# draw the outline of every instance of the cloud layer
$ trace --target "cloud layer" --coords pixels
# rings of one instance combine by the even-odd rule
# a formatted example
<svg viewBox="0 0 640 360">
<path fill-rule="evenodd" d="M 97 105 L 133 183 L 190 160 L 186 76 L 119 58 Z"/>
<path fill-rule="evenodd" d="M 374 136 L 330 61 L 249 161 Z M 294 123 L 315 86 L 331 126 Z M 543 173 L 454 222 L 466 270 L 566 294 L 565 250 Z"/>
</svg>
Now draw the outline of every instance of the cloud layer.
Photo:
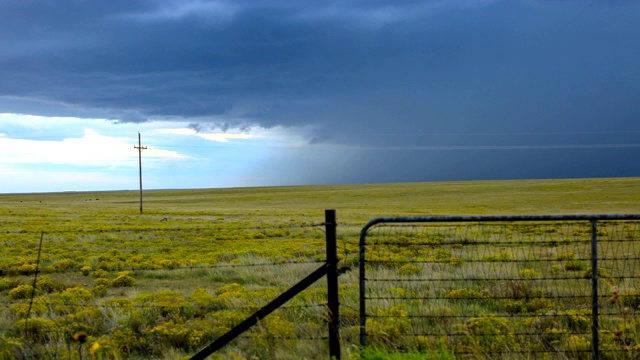
<svg viewBox="0 0 640 360">
<path fill-rule="evenodd" d="M 371 173 L 371 181 L 504 177 L 617 176 L 640 175 L 638 168 L 627 163 L 629 158 L 640 155 L 637 145 L 640 128 L 640 48 L 636 43 L 640 27 L 640 3 L 633 1 L 539 1 L 483 0 L 325 1 L 173 0 L 61 1 L 11 0 L 0 3 L 0 79 L 0 112 L 107 119 L 124 124 L 151 121 L 185 122 L 195 131 L 288 127 L 306 138 L 308 143 L 350 147 L 358 161 L 350 165 L 359 172 L 374 160 L 382 168 Z M 367 181 L 367 177 L 335 174 L 326 181 Z M 595 159 L 619 165 L 603 171 L 593 168 Z M 531 163 L 529 170 L 514 170 L 513 164 Z M 421 165 L 412 168 L 398 168 L 398 163 Z M 500 161 L 499 171 L 487 161 Z"/>
</svg>

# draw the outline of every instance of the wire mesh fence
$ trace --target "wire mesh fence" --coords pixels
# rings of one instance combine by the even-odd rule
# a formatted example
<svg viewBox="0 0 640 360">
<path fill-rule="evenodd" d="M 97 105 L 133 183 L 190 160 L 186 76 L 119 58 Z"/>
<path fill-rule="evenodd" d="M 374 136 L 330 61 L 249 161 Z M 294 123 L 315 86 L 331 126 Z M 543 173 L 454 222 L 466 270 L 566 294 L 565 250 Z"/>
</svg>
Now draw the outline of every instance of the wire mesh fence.
<svg viewBox="0 0 640 360">
<path fill-rule="evenodd" d="M 406 350 L 443 349 L 459 355 L 511 358 L 547 356 L 582 358 L 601 354 L 616 358 L 637 358 L 640 354 L 640 257 L 640 223 L 639 219 L 590 221 L 570 219 L 535 221 L 517 217 L 495 221 L 454 221 L 402 222 L 400 217 L 391 222 L 382 221 L 364 230 L 361 239 L 361 340 L 363 344 Z M 594 277 L 593 263 L 597 270 Z"/>
<path fill-rule="evenodd" d="M 316 223 L 271 226 L 262 225 L 249 228 L 224 226 L 207 228 L 99 229 L 81 231 L 55 230 L 43 233 L 24 231 L 3 231 L 0 240 L 6 250 L 0 258 L 0 358 L 83 358 L 82 352 L 106 359 L 131 355 L 158 356 L 169 351 L 178 351 L 186 355 L 211 342 L 325 262 L 324 230 Z M 313 354 L 326 352 L 327 344 L 326 286 L 319 284 L 309 287 L 233 342 L 229 351 L 248 357 L 279 357 L 272 351 L 284 351 Z M 39 248 L 37 240 L 42 234 L 43 240 Z"/>
</svg>

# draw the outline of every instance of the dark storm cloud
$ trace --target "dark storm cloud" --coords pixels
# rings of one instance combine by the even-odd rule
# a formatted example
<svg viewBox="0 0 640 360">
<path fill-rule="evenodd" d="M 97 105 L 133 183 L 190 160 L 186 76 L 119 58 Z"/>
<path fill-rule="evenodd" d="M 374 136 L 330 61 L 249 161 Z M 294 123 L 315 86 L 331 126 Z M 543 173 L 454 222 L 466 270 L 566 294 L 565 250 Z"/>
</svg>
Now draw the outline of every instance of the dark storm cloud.
<svg viewBox="0 0 640 360">
<path fill-rule="evenodd" d="M 254 125 L 299 127 L 308 125 L 314 130 L 305 134 L 311 143 L 337 143 L 368 146 L 552 145 L 637 141 L 640 110 L 640 45 L 640 3 L 636 1 L 513 1 L 509 0 L 463 1 L 195 1 L 47 1 L 11 0 L 0 3 L 0 38 L 4 47 L 0 55 L 0 110 L 55 115 L 91 114 L 123 122 L 185 119 L 196 130 Z M 466 165 L 475 160 L 475 154 L 457 153 L 437 157 Z M 401 163 L 420 156 L 415 154 L 394 155 L 390 163 Z M 518 163 L 522 155 L 499 155 L 505 164 Z M 524 132 L 548 132 L 550 136 L 519 136 Z M 542 161 L 543 155 L 528 152 L 532 161 Z M 628 132 L 606 135 L 601 132 L 614 129 Z M 490 136 L 461 136 L 468 133 L 497 134 Z M 575 131 L 600 132 L 592 135 L 576 135 Z M 576 155 L 562 152 L 568 162 Z M 637 149 L 623 149 L 638 155 Z"/>
</svg>

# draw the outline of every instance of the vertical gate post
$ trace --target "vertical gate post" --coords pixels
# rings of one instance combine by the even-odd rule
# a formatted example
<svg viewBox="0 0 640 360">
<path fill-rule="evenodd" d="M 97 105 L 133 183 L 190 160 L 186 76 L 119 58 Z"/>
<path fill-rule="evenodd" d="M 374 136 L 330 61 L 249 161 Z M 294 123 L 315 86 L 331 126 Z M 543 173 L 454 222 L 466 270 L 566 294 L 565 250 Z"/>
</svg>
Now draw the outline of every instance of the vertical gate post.
<svg viewBox="0 0 640 360">
<path fill-rule="evenodd" d="M 337 225 L 335 215 L 335 210 L 325 210 L 326 249 L 327 269 L 328 302 L 329 320 L 329 338 L 330 358 L 340 359 L 339 316 L 338 281 L 337 260 L 337 244 L 336 229 Z"/>
<path fill-rule="evenodd" d="M 591 348 L 592 352 L 592 359 L 597 360 L 599 355 L 599 339 L 598 330 L 599 326 L 598 321 L 598 271 L 597 266 L 598 262 L 597 259 L 598 255 L 597 250 L 597 226 L 595 220 L 591 220 L 591 229 L 592 233 L 591 242 L 591 262 L 592 276 L 591 280 L 592 292 L 592 344 Z"/>
</svg>

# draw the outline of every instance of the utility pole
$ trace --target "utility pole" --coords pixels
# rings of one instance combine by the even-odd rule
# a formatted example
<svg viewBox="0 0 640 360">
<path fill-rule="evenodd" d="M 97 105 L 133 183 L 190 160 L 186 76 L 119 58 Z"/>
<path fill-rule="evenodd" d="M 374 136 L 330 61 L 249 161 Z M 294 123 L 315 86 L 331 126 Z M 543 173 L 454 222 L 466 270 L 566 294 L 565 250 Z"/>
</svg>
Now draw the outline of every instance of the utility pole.
<svg viewBox="0 0 640 360">
<path fill-rule="evenodd" d="M 138 139 L 139 141 L 138 146 L 134 146 L 134 148 L 138 149 L 139 153 L 139 171 L 140 191 L 140 214 L 144 213 L 143 212 L 142 188 L 142 165 L 141 158 L 142 150 L 147 149 L 147 147 L 141 145 L 141 136 L 139 132 L 138 133 Z"/>
</svg>

